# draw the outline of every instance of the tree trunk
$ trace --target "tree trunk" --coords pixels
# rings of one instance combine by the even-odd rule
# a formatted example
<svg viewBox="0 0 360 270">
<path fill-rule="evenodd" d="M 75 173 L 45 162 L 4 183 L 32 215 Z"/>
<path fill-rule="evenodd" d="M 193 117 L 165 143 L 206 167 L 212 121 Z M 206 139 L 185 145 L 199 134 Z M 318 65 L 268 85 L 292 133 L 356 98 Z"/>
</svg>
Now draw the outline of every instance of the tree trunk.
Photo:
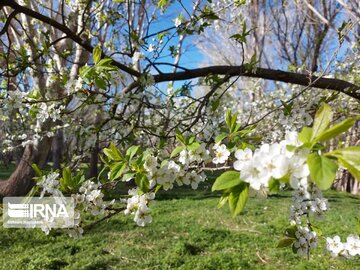
<svg viewBox="0 0 360 270">
<path fill-rule="evenodd" d="M 27 194 L 31 189 L 35 183 L 33 179 L 34 175 L 34 171 L 31 166 L 34 163 L 41 167 L 45 164 L 51 145 L 51 141 L 48 137 L 44 137 L 40 142 L 32 144 L 26 145 L 24 152 L 20 161 L 16 169 L 9 178 L 8 180 L 4 181 L 0 181 L 0 197 L 13 196 L 21 196 Z"/>
<path fill-rule="evenodd" d="M 61 165 L 62 153 L 64 146 L 63 137 L 63 132 L 62 130 L 58 130 L 56 133 L 56 134 L 52 141 L 52 152 L 51 150 L 52 155 L 53 167 L 54 170 L 61 170 Z"/>
<path fill-rule="evenodd" d="M 88 178 L 97 177 L 98 173 L 98 167 L 99 147 L 99 143 L 98 139 L 97 139 L 95 144 L 91 152 L 90 162 L 89 167 Z"/>
</svg>

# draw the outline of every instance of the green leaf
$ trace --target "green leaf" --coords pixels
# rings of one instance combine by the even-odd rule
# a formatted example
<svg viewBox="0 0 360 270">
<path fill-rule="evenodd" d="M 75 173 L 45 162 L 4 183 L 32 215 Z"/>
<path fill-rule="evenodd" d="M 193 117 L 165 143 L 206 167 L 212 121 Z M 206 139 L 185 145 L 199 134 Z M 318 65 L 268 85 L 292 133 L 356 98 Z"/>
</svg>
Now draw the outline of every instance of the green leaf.
<svg viewBox="0 0 360 270">
<path fill-rule="evenodd" d="M 344 167 L 349 170 L 350 173 L 359 181 L 360 181 L 360 146 L 350 146 L 352 147 L 343 148 L 335 150 L 326 154 L 326 156 L 329 156 L 337 158 L 339 163 Z"/>
<path fill-rule="evenodd" d="M 307 143 L 311 141 L 312 133 L 313 133 L 313 129 L 309 127 L 304 127 L 300 133 L 299 134 L 299 140 L 303 143 Z"/>
<path fill-rule="evenodd" d="M 316 153 L 311 153 L 313 154 L 309 154 L 307 160 L 310 172 L 310 175 L 312 180 L 320 189 L 325 190 L 331 187 L 332 184 L 335 179 L 336 173 L 338 166 L 335 162 L 328 158 L 324 156 L 321 156 Z"/>
<path fill-rule="evenodd" d="M 42 178 L 43 174 L 39 167 L 34 163 L 34 164 L 31 165 L 31 166 L 35 172 L 40 178 L 41 176 Z"/>
<path fill-rule="evenodd" d="M 91 77 L 91 73 L 93 73 L 94 69 L 93 67 L 85 65 L 86 66 L 83 66 L 80 70 L 80 75 L 82 78 L 86 78 Z"/>
<path fill-rule="evenodd" d="M 127 158 L 128 156 L 128 160 L 131 160 L 137 152 L 138 151 L 140 146 L 132 146 L 129 148 L 128 149 L 126 153 Z"/>
<path fill-rule="evenodd" d="M 184 137 L 178 129 L 176 132 L 176 136 L 177 140 L 184 144 L 185 145 L 186 145 L 186 141 Z"/>
<path fill-rule="evenodd" d="M 162 8 L 164 8 L 169 4 L 169 0 L 159 0 L 158 4 L 158 8 L 164 9 Z"/>
<path fill-rule="evenodd" d="M 95 78 L 95 84 L 98 88 L 106 90 L 107 86 L 106 81 L 102 78 L 97 78 L 99 77 Z"/>
<path fill-rule="evenodd" d="M 110 165 L 110 179 L 113 180 L 117 179 L 122 176 L 123 173 L 127 166 L 125 162 L 117 162 Z"/>
<path fill-rule="evenodd" d="M 232 115 L 231 124 L 230 131 L 232 134 L 235 130 L 236 132 L 236 124 L 238 113 L 239 112 L 235 112 L 233 116 Z M 240 125 L 239 126 L 240 128 Z"/>
<path fill-rule="evenodd" d="M 115 67 L 111 65 L 111 64 L 113 60 L 110 58 L 103 58 L 105 59 L 101 59 L 97 64 L 97 66 L 104 67 Z"/>
<path fill-rule="evenodd" d="M 231 111 L 229 110 L 226 111 L 225 120 L 227 125 L 229 129 L 230 131 L 231 129 L 231 124 L 232 118 Z"/>
<path fill-rule="evenodd" d="M 122 178 L 122 181 L 127 182 L 129 181 L 134 177 L 135 173 L 131 172 L 129 173 L 125 173 Z"/>
<path fill-rule="evenodd" d="M 211 105 L 212 111 L 216 111 L 220 104 L 220 99 L 215 99 L 217 100 L 212 101 Z"/>
<path fill-rule="evenodd" d="M 284 235 L 289 238 L 294 238 L 296 237 L 295 234 L 297 230 L 297 226 L 296 225 L 292 225 L 294 226 L 291 226 L 285 229 Z"/>
<path fill-rule="evenodd" d="M 196 142 L 192 143 L 191 145 L 187 145 L 187 149 L 190 151 L 194 151 L 198 149 L 200 147 L 200 143 Z"/>
<path fill-rule="evenodd" d="M 311 226 L 311 230 L 315 232 L 318 237 L 322 236 L 323 235 L 322 230 L 318 227 L 312 224 Z"/>
<path fill-rule="evenodd" d="M 228 203 L 229 192 L 225 192 L 227 191 L 223 192 L 222 196 L 221 196 L 217 205 L 217 208 L 219 208 L 223 207 L 226 203 L 227 201 Z"/>
<path fill-rule="evenodd" d="M 241 182 L 240 184 L 232 188 L 228 198 L 229 206 L 230 210 L 233 216 L 234 217 L 239 214 L 243 209 L 247 201 L 249 192 L 249 184 L 244 182 Z"/>
<path fill-rule="evenodd" d="M 272 178 L 271 178 L 269 182 L 269 192 L 272 193 L 277 193 L 279 191 L 280 187 L 280 181 L 276 179 Z"/>
<path fill-rule="evenodd" d="M 294 243 L 295 239 L 296 238 L 285 238 L 281 239 L 278 243 L 277 248 L 281 248 L 290 246 Z"/>
<path fill-rule="evenodd" d="M 326 141 L 331 139 L 346 131 L 354 125 L 356 121 L 356 119 L 350 118 L 348 118 L 328 129 L 324 131 L 317 136 L 316 135 L 315 141 Z"/>
<path fill-rule="evenodd" d="M 96 46 L 93 50 L 93 59 L 95 64 L 97 64 L 101 59 L 101 52 L 102 54 L 100 46 Z"/>
<path fill-rule="evenodd" d="M 215 143 L 219 143 L 225 138 L 229 135 L 225 133 L 222 133 L 218 135 L 215 139 Z"/>
<path fill-rule="evenodd" d="M 234 171 L 229 171 L 222 173 L 215 181 L 212 187 L 212 191 L 228 189 L 238 185 L 243 182 L 242 181 L 240 178 L 240 172 Z"/>
<path fill-rule="evenodd" d="M 328 128 L 332 120 L 333 113 L 330 107 L 330 106 L 325 103 L 324 103 L 316 113 L 313 126 L 313 130 L 311 138 L 311 141 L 314 141 L 315 138 L 324 131 Z"/>
<path fill-rule="evenodd" d="M 111 143 L 109 148 L 104 148 L 104 150 L 103 150 L 105 155 L 112 160 L 122 160 L 122 156 L 120 152 L 117 148 L 113 143 Z"/>
<path fill-rule="evenodd" d="M 62 177 L 67 186 L 71 185 L 72 181 L 72 177 L 70 168 L 69 167 L 65 167 L 62 171 Z"/>
<path fill-rule="evenodd" d="M 170 156 L 170 158 L 172 158 L 176 156 L 183 150 L 187 147 L 184 146 L 179 146 L 175 148 L 172 152 Z"/>
<path fill-rule="evenodd" d="M 187 145 L 191 145 L 195 140 L 195 136 L 190 136 L 186 138 L 186 143 Z"/>
<path fill-rule="evenodd" d="M 142 190 L 140 191 L 147 192 L 149 189 L 149 182 L 146 176 L 147 175 L 139 174 L 141 173 L 137 174 L 135 178 L 135 182 L 140 189 Z"/>
</svg>

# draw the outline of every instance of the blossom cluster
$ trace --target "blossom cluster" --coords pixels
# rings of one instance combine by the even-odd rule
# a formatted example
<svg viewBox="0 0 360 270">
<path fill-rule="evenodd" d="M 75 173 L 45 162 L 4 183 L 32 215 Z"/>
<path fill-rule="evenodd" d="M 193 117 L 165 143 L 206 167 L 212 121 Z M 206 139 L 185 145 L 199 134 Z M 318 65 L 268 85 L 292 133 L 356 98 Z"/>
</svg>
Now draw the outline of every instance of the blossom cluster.
<svg viewBox="0 0 360 270">
<path fill-rule="evenodd" d="M 40 198 L 43 198 L 46 193 L 53 195 L 55 197 L 62 197 L 62 194 L 60 190 L 59 189 L 59 173 L 55 172 L 50 173 L 50 174 L 42 176 L 40 180 L 37 184 L 42 190 L 40 196 Z"/>
<path fill-rule="evenodd" d="M 89 212 L 94 216 L 99 215 L 105 213 L 108 206 L 113 204 L 115 200 L 108 202 L 103 201 L 104 194 L 102 192 L 99 184 L 93 182 L 93 181 L 88 180 L 83 183 L 79 189 L 78 193 L 71 195 L 74 200 L 75 207 L 74 214 L 74 227 L 69 229 L 68 233 L 70 237 L 77 238 L 81 237 L 83 233 L 83 229 L 80 225 L 81 219 L 81 215 L 80 211 L 83 210 Z"/>
<path fill-rule="evenodd" d="M 316 218 L 322 217 L 325 212 L 327 211 L 328 207 L 328 203 L 327 199 L 323 197 L 321 190 L 314 185 L 309 183 L 308 178 L 302 178 L 299 182 L 297 187 L 292 187 L 294 188 L 293 195 L 293 203 L 290 208 L 290 212 L 289 216 L 291 225 L 298 225 L 302 223 L 301 218 L 303 216 L 308 215 L 312 213 Z"/>
<path fill-rule="evenodd" d="M 179 161 L 182 165 L 187 166 L 194 162 L 200 163 L 202 162 L 207 163 L 211 161 L 210 151 L 206 149 L 206 147 L 204 143 L 202 143 L 199 147 L 194 150 L 187 150 L 185 149 L 180 152 Z"/>
<path fill-rule="evenodd" d="M 332 257 L 343 256 L 341 257 L 350 258 L 357 256 L 360 256 L 360 239 L 358 235 L 350 235 L 347 237 L 347 241 L 343 243 L 340 238 L 340 237 L 336 235 L 332 238 L 328 237 L 326 239 L 326 249 L 330 252 Z"/>
<path fill-rule="evenodd" d="M 271 178 L 279 179 L 285 176 L 289 176 L 291 185 L 296 185 L 299 179 L 306 178 L 309 174 L 309 170 L 306 161 L 306 151 L 290 152 L 287 148 L 288 145 L 299 146 L 300 144 L 297 137 L 298 136 L 296 132 L 288 132 L 284 140 L 279 143 L 269 144 L 264 144 L 253 152 L 250 148 L 243 149 L 245 150 L 240 149 L 235 152 L 236 161 L 234 163 L 235 170 L 241 171 L 241 179 L 249 184 L 255 190 L 266 189 Z"/>
<path fill-rule="evenodd" d="M 129 190 L 128 193 L 131 197 L 127 199 L 127 206 L 124 212 L 126 215 L 130 214 L 134 215 L 134 220 L 137 224 L 139 226 L 144 226 L 147 224 L 152 222 L 151 210 L 148 206 L 149 202 L 155 199 L 155 193 L 151 192 L 140 194 L 140 190 L 138 188 L 134 188 Z"/>
<path fill-rule="evenodd" d="M 82 185 L 79 189 L 79 193 L 71 195 L 73 196 L 76 206 L 80 205 L 87 211 L 89 211 L 92 215 L 97 216 L 95 215 L 103 214 L 108 206 L 114 202 L 115 201 L 109 202 L 104 202 L 103 199 L 104 195 L 101 190 L 98 184 L 94 183 L 93 181 L 87 180 Z"/>
<path fill-rule="evenodd" d="M 206 179 L 204 174 L 199 174 L 194 171 L 189 171 L 187 167 L 189 164 L 190 159 L 195 160 L 200 157 L 191 154 L 189 158 L 184 158 L 185 154 L 181 154 L 179 158 L 180 163 L 182 163 L 182 166 L 178 164 L 173 160 L 167 161 L 162 162 L 160 167 L 157 161 L 157 157 L 152 156 L 148 156 L 144 164 L 144 167 L 147 172 L 148 180 L 149 178 L 150 188 L 152 188 L 157 184 L 162 185 L 164 190 L 168 190 L 173 188 L 175 183 L 179 186 L 186 185 L 191 185 L 192 189 L 197 189 L 199 183 Z"/>
<path fill-rule="evenodd" d="M 38 108 L 38 112 L 36 116 L 36 117 L 39 121 L 44 122 L 49 119 L 52 119 L 53 123 L 54 122 L 59 119 L 61 119 L 61 113 L 65 108 L 66 107 L 62 105 L 57 107 L 55 103 L 51 103 L 49 106 L 47 103 L 41 103 Z"/>
<path fill-rule="evenodd" d="M 317 246 L 317 235 L 315 231 L 310 231 L 308 227 L 305 227 L 299 226 L 298 225 L 296 233 L 295 231 L 296 240 L 294 244 L 295 249 L 296 248 L 298 256 L 299 255 L 308 255 L 309 253 L 310 248 L 316 248 Z"/>
</svg>

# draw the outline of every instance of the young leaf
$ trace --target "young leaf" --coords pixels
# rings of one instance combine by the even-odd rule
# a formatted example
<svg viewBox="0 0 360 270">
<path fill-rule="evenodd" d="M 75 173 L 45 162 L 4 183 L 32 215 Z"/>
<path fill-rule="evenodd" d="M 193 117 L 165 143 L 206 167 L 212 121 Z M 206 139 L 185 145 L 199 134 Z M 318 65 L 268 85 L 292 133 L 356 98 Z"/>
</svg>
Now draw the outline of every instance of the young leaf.
<svg viewBox="0 0 360 270">
<path fill-rule="evenodd" d="M 131 160 L 137 152 L 138 151 L 140 146 L 132 146 L 129 148 L 128 149 L 126 153 L 127 158 L 128 156 L 128 160 Z"/>
<path fill-rule="evenodd" d="M 221 196 L 217 205 L 217 208 L 219 208 L 223 207 L 228 200 L 229 194 L 228 192 L 223 192 L 222 196 Z"/>
<path fill-rule="evenodd" d="M 238 112 L 235 112 L 231 119 L 231 121 L 230 132 L 233 133 L 235 131 L 237 118 L 238 114 Z"/>
<path fill-rule="evenodd" d="M 198 149 L 200 147 L 200 143 L 196 142 L 194 142 L 190 145 L 187 145 L 187 149 L 190 151 L 194 151 Z"/>
<path fill-rule="evenodd" d="M 95 78 L 95 85 L 99 88 L 105 90 L 106 90 L 107 86 L 106 81 L 102 78 Z"/>
<path fill-rule="evenodd" d="M 331 156 L 337 158 L 339 163 L 344 167 L 348 169 L 351 174 L 359 181 L 360 181 L 360 146 L 350 146 L 352 147 L 343 148 L 335 150 L 326 154 L 326 156 Z"/>
<path fill-rule="evenodd" d="M 279 191 L 280 187 L 280 181 L 277 179 L 272 178 L 269 182 L 269 192 L 272 193 L 277 193 Z"/>
<path fill-rule="evenodd" d="M 35 163 L 31 165 L 33 169 L 40 178 L 41 176 L 42 178 L 43 174 L 39 167 L 35 164 Z"/>
<path fill-rule="evenodd" d="M 229 110 L 226 111 L 225 120 L 227 125 L 229 129 L 230 131 L 231 129 L 231 122 L 232 118 L 231 111 Z"/>
<path fill-rule="evenodd" d="M 238 185 L 243 182 L 242 181 L 240 178 L 240 172 L 232 171 L 229 171 L 222 173 L 215 181 L 212 187 L 212 191 L 228 189 Z"/>
<path fill-rule="evenodd" d="M 70 168 L 69 167 L 65 167 L 62 171 L 62 177 L 64 181 L 64 183 L 67 185 L 64 187 L 71 186 L 72 181 L 72 177 Z"/>
<path fill-rule="evenodd" d="M 292 225 L 294 226 L 291 226 L 285 229 L 284 235 L 289 238 L 294 238 L 296 237 L 295 234 L 297 230 L 297 226 L 296 225 Z"/>
<path fill-rule="evenodd" d="M 295 239 L 296 238 L 285 238 L 281 239 L 278 243 L 277 248 L 281 248 L 290 246 L 294 243 Z"/>
<path fill-rule="evenodd" d="M 354 125 L 356 121 L 356 119 L 350 118 L 348 118 L 328 129 L 322 132 L 318 135 L 316 136 L 315 141 L 326 141 L 331 139 L 346 131 Z"/>
<path fill-rule="evenodd" d="M 101 50 L 100 46 L 96 46 L 93 51 L 93 59 L 95 64 L 97 64 L 101 59 Z"/>
<path fill-rule="evenodd" d="M 111 143 L 109 148 L 104 148 L 104 150 L 103 150 L 105 155 L 112 160 L 122 160 L 122 156 L 120 152 L 117 148 L 113 143 Z"/>
<path fill-rule="evenodd" d="M 338 167 L 336 163 L 330 159 L 324 156 L 321 156 L 316 153 L 311 153 L 313 154 L 309 154 L 307 159 L 310 172 L 310 175 L 312 180 L 320 189 L 325 190 L 331 187 L 332 184 L 335 179 L 336 173 Z"/>
<path fill-rule="evenodd" d="M 122 176 L 123 173 L 126 168 L 126 163 L 124 162 L 117 162 L 112 164 L 111 163 L 110 170 L 110 179 L 113 180 L 117 179 Z"/>
<path fill-rule="evenodd" d="M 114 66 L 111 65 L 111 64 L 113 60 L 110 58 L 105 58 L 101 60 L 100 60 L 97 65 L 98 66 L 103 68 L 104 67 L 109 67 L 113 68 Z"/>
<path fill-rule="evenodd" d="M 179 146 L 175 148 L 172 152 L 170 156 L 170 158 L 172 158 L 176 156 L 183 150 L 187 147 L 184 146 Z"/>
<path fill-rule="evenodd" d="M 300 133 L 299 134 L 299 140 L 303 143 L 307 143 L 311 141 L 311 140 L 313 129 L 309 127 L 304 127 Z"/>
<path fill-rule="evenodd" d="M 222 133 L 218 135 L 215 139 L 215 143 L 219 143 L 225 138 L 228 136 L 226 133 Z"/>
<path fill-rule="evenodd" d="M 139 174 L 136 175 L 135 180 L 136 185 L 140 188 L 141 191 L 146 192 L 149 190 L 149 182 L 146 176 L 147 175 L 143 175 L 139 173 Z"/>
<path fill-rule="evenodd" d="M 184 144 L 185 145 L 186 145 L 186 141 L 184 137 L 178 129 L 176 132 L 176 136 L 177 140 Z"/>
<path fill-rule="evenodd" d="M 163 9 L 161 8 L 165 8 L 169 3 L 169 0 L 159 0 L 158 4 L 158 8 Z"/>
<path fill-rule="evenodd" d="M 230 210 L 233 216 L 234 217 L 239 214 L 243 209 L 247 201 L 249 192 L 249 184 L 244 182 L 241 182 L 240 184 L 232 188 L 231 192 L 229 195 L 229 200 L 228 198 Z"/>
<path fill-rule="evenodd" d="M 132 172 L 130 173 L 125 173 L 122 178 L 122 181 L 126 182 L 130 181 L 134 176 L 136 174 Z"/>
<path fill-rule="evenodd" d="M 321 107 L 316 113 L 313 126 L 313 130 L 311 138 L 311 141 L 315 141 L 313 140 L 320 134 L 327 129 L 330 124 L 332 120 L 333 113 L 329 105 L 328 105 L 324 103 Z"/>
</svg>

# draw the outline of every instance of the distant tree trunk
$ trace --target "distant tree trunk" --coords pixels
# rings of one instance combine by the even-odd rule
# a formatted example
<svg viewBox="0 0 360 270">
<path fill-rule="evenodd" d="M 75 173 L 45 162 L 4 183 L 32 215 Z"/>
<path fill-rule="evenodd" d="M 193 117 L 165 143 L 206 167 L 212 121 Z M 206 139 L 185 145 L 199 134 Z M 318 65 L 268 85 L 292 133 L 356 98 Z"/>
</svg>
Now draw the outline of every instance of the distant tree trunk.
<svg viewBox="0 0 360 270">
<path fill-rule="evenodd" d="M 52 141 L 52 153 L 53 169 L 56 170 L 58 169 L 59 171 L 61 168 L 61 164 L 63 149 L 64 147 L 63 132 L 62 130 L 58 130 Z"/>
<path fill-rule="evenodd" d="M 338 191 L 345 191 L 354 194 L 360 194 L 360 179 L 355 179 L 347 170 L 343 169 L 341 169 L 338 174 L 337 177 L 337 182 L 336 180 L 334 184 L 334 188 Z M 344 147 L 352 146 L 357 145 L 355 146 L 360 146 L 360 128 L 359 121 L 356 126 L 351 129 L 346 135 L 345 143 Z"/>
<path fill-rule="evenodd" d="M 97 139 L 93 148 L 91 152 L 89 167 L 88 178 L 97 177 L 98 173 L 98 168 L 99 150 L 99 141 L 97 136 Z"/>
<path fill-rule="evenodd" d="M 36 143 L 27 145 L 25 149 L 21 159 L 16 169 L 9 178 L 8 180 L 4 181 L 0 181 L 0 197 L 11 196 L 19 196 L 24 195 L 29 192 L 35 183 L 33 180 L 34 172 L 31 166 L 35 162 L 40 168 L 44 165 L 47 159 L 49 151 L 50 151 L 51 141 L 48 137 L 45 137 L 41 140 Z"/>
</svg>

